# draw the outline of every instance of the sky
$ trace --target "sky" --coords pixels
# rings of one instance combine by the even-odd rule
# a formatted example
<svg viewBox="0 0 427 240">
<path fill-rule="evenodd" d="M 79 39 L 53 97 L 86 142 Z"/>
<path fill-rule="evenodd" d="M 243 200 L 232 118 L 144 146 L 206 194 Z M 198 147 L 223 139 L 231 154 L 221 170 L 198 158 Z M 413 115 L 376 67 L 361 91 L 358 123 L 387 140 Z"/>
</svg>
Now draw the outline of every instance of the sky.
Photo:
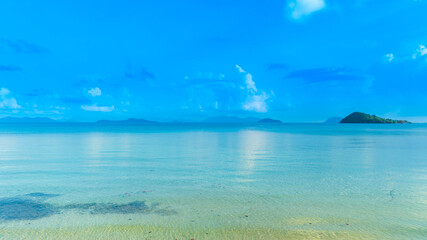
<svg viewBox="0 0 427 240">
<path fill-rule="evenodd" d="M 54 119 L 75 121 L 118 120 L 132 117 L 161 121 L 187 120 L 195 121 L 214 116 L 267 117 L 279 119 L 286 122 L 320 122 L 334 116 L 344 117 L 355 110 L 386 117 L 427 123 L 427 0 L 272 0 L 136 1 L 81 1 L 41 1 L 2 0 L 0 4 L 0 117 L 49 117 Z"/>
</svg>

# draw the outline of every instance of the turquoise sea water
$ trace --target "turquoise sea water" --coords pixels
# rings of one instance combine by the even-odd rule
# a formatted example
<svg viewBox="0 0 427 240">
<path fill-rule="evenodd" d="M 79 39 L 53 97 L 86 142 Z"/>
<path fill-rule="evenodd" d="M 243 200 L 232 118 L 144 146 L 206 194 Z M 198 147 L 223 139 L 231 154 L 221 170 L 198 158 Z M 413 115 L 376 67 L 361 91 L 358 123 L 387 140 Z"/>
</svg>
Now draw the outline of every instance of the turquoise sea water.
<svg viewBox="0 0 427 240">
<path fill-rule="evenodd" d="M 59 123 L 55 124 L 0 124 L 0 239 L 427 239 L 427 124 L 399 125 L 332 125 L 310 124 L 248 125 L 222 124 L 175 124 L 131 126 Z"/>
</svg>

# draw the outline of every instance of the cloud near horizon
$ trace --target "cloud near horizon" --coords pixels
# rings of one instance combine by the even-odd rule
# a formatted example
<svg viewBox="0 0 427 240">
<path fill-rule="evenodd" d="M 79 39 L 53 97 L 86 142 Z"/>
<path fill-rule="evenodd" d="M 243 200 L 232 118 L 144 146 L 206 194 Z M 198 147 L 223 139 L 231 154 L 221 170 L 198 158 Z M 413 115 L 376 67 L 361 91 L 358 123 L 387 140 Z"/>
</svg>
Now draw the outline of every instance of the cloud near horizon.
<svg viewBox="0 0 427 240">
<path fill-rule="evenodd" d="M 3 87 L 1 88 L 0 89 L 0 109 L 18 109 L 22 108 L 17 102 L 17 101 L 15 98 L 11 96 L 11 93 L 9 89 Z"/>
<path fill-rule="evenodd" d="M 98 106 L 95 104 L 93 105 L 82 105 L 81 108 L 82 109 L 86 111 L 103 112 L 111 112 L 115 109 L 114 105 L 112 106 Z"/>
<path fill-rule="evenodd" d="M 267 112 L 268 108 L 267 101 L 272 97 L 257 87 L 251 74 L 242 69 L 239 65 L 236 65 L 232 72 L 227 74 L 208 72 L 199 72 L 193 76 L 185 76 L 183 85 L 176 87 L 183 87 L 186 94 L 186 100 L 181 109 L 191 110 L 192 109 L 201 112 L 211 111 L 216 112 L 234 112 L 238 111 L 259 112 Z"/>
<path fill-rule="evenodd" d="M 252 74 L 248 73 L 244 70 L 238 65 L 236 65 L 237 70 L 245 76 L 245 86 L 247 93 L 247 98 L 245 102 L 243 104 L 243 109 L 247 111 L 262 112 L 267 112 L 268 110 L 268 106 L 266 101 L 271 97 L 263 91 L 262 90 L 258 90 L 254 81 L 253 80 Z"/>
</svg>

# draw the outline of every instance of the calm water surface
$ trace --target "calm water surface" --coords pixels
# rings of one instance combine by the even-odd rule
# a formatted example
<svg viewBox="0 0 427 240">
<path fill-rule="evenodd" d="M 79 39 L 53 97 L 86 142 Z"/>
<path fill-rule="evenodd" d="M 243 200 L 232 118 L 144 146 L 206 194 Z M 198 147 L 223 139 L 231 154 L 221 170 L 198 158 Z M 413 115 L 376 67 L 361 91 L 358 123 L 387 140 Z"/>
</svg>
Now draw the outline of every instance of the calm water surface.
<svg viewBox="0 0 427 240">
<path fill-rule="evenodd" d="M 226 125 L 187 124 L 140 126 L 105 126 L 93 124 L 0 124 L 0 239 L 399 239 L 427 239 L 427 125 L 420 124 L 404 125 L 346 125 L 288 124 L 267 126 L 247 125 Z"/>
</svg>

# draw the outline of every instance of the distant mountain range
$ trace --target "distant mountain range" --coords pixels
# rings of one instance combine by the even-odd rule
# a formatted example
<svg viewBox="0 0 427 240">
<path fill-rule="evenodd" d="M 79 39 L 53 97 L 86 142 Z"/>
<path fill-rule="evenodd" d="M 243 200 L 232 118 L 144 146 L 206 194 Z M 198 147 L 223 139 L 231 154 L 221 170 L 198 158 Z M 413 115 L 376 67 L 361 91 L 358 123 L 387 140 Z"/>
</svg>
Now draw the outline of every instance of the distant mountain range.
<svg viewBox="0 0 427 240">
<path fill-rule="evenodd" d="M 395 120 L 382 118 L 377 116 L 364 113 L 360 112 L 354 112 L 344 118 L 336 117 L 330 118 L 323 123 L 327 124 L 350 123 L 375 123 L 398 124 L 411 123 L 405 120 Z M 283 123 L 282 121 L 274 119 L 268 118 L 245 117 L 245 118 L 233 116 L 221 116 L 217 117 L 210 117 L 200 122 L 205 123 L 260 123 L 264 124 L 277 123 Z M 33 118 L 29 117 L 5 117 L 0 119 L 0 123 L 45 123 L 64 122 L 45 117 L 37 117 Z M 98 124 L 128 124 L 132 125 L 143 124 L 159 124 L 159 122 L 142 119 L 131 118 L 124 120 L 100 120 L 95 123 Z"/>
<path fill-rule="evenodd" d="M 411 123 L 405 120 L 395 120 L 382 118 L 375 115 L 372 115 L 360 112 L 354 112 L 349 115 L 340 121 L 340 123 L 367 123 L 386 124 L 402 124 Z"/>
<path fill-rule="evenodd" d="M 159 122 L 146 120 L 144 119 L 140 119 L 130 118 L 126 120 L 120 120 L 116 121 L 110 120 L 100 120 L 95 123 L 102 124 L 156 124 Z"/>
<path fill-rule="evenodd" d="M 265 118 L 260 120 L 256 123 L 283 123 L 282 121 L 274 119 L 269 118 Z"/>
<path fill-rule="evenodd" d="M 56 121 L 52 119 L 51 118 L 37 117 L 36 118 L 24 117 L 20 118 L 16 117 L 3 117 L 5 118 L 0 118 L 0 123 L 51 123 Z"/>
</svg>

